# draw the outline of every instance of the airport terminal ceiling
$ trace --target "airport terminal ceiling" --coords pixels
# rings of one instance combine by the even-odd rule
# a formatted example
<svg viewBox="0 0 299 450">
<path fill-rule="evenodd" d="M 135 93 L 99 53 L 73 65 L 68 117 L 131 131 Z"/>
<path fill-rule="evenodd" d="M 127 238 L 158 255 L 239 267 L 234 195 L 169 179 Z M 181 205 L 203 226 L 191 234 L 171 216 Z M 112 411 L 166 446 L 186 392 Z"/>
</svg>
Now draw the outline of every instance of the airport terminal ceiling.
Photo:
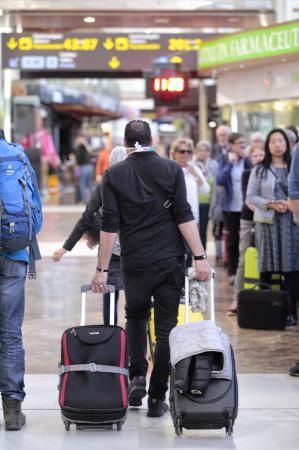
<svg viewBox="0 0 299 450">
<path fill-rule="evenodd" d="M 80 31 L 96 30 L 104 32 L 107 30 L 128 32 L 135 29 L 146 28 L 148 32 L 160 30 L 177 33 L 182 32 L 190 32 L 196 30 L 207 34 L 230 33 L 245 29 L 270 25 L 275 22 L 275 0 L 220 0 L 192 0 L 188 1 L 176 0 L 146 0 L 142 1 L 130 0 L 116 0 L 108 4 L 103 1 L 88 0 L 84 2 L 77 0 L 70 2 L 55 0 L 40 0 L 36 1 L 26 0 L 12 0 L 8 3 L 1 0 L 2 16 L 0 10 L 0 26 L 5 32 L 40 31 L 56 31 L 60 30 L 69 31 L 75 30 Z"/>
<path fill-rule="evenodd" d="M 217 36 L 276 24 L 275 6 L 280 0 L 192 0 L 188 1 L 176 0 L 154 0 L 150 1 L 116 0 L 108 4 L 102 1 L 90 0 L 82 1 L 74 0 L 70 3 L 56 0 L 48 1 L 11 0 L 8 4 L 0 0 L 0 28 L 3 33 L 13 33 L 3 38 L 4 51 L 2 62 L 7 60 L 5 53 L 13 47 L 10 64 L 2 66 L 21 70 L 19 74 L 20 80 L 49 78 L 74 78 L 88 79 L 121 78 L 143 78 L 144 72 L 151 70 L 155 55 L 145 52 L 146 64 L 142 59 L 140 53 L 137 59 L 133 51 L 130 59 L 130 52 L 118 52 L 116 57 L 110 48 L 106 48 L 107 39 L 112 41 L 115 48 L 117 39 L 126 39 L 129 43 L 131 34 L 135 36 L 142 33 L 152 39 L 156 34 L 163 55 L 180 57 L 183 69 L 189 71 L 190 79 L 197 76 L 197 48 L 179 49 L 183 51 L 170 52 L 169 43 L 172 38 L 185 38 L 193 41 L 210 39 Z M 101 55 L 96 57 L 96 73 L 89 67 L 84 58 L 83 65 L 71 60 L 73 70 L 62 70 L 55 55 L 32 55 L 26 52 L 22 55 L 16 54 L 21 48 L 15 48 L 16 44 L 25 33 L 25 38 L 34 40 L 34 36 L 56 36 L 64 43 L 74 37 L 78 40 L 79 35 L 85 36 L 84 41 L 90 40 L 91 32 L 101 41 Z M 38 58 L 52 64 L 51 70 L 30 70 Z M 141 99 L 131 98 L 133 102 L 137 100 L 143 102 L 148 100 L 143 86 Z M 77 49 L 67 48 L 63 56 L 75 54 Z M 197 110 L 198 93 L 194 98 L 195 102 L 191 110 Z M 21 60 L 28 65 L 15 65 Z M 142 103 L 141 110 L 148 109 L 148 101 L 146 109 Z M 54 70 L 58 63 L 60 70 Z M 189 103 L 186 109 L 191 109 Z"/>
</svg>

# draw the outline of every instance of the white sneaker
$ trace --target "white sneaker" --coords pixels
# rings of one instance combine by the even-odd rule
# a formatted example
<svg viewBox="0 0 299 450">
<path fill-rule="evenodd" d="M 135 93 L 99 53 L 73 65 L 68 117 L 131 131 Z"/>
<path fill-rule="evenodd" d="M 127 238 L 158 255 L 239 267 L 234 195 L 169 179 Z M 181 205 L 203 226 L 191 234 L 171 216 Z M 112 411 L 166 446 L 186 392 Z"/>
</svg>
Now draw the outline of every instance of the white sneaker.
<svg viewBox="0 0 299 450">
<path fill-rule="evenodd" d="M 234 285 L 235 279 L 235 275 L 230 275 L 229 278 L 229 283 L 230 285 Z"/>
<path fill-rule="evenodd" d="M 233 301 L 230 306 L 228 311 L 227 312 L 227 316 L 236 316 L 237 312 L 237 301 Z"/>
</svg>

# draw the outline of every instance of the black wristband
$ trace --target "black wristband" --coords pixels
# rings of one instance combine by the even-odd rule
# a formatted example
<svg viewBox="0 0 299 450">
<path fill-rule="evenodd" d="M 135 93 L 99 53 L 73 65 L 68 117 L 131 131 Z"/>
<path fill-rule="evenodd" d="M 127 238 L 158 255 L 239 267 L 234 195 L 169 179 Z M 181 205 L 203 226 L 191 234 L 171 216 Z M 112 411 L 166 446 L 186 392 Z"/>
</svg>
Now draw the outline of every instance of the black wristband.
<svg viewBox="0 0 299 450">
<path fill-rule="evenodd" d="M 108 269 L 101 269 L 100 267 L 96 267 L 96 270 L 100 272 L 104 272 L 108 273 Z"/>
<path fill-rule="evenodd" d="M 207 257 L 206 253 L 203 254 L 198 256 L 194 256 L 194 260 L 202 260 L 207 259 Z"/>
</svg>

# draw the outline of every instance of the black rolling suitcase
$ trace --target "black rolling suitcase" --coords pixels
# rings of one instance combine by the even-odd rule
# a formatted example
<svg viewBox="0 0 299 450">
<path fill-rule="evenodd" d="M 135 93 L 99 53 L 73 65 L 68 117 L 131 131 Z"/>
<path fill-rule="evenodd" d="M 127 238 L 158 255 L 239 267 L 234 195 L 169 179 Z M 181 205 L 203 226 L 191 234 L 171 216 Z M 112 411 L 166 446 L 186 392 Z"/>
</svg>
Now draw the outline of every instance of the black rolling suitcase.
<svg viewBox="0 0 299 450">
<path fill-rule="evenodd" d="M 86 292 L 92 288 L 87 285 L 81 287 L 82 298 L 81 303 L 81 325 L 65 330 L 62 336 L 61 345 L 61 353 L 59 395 L 59 404 L 61 408 L 62 419 L 65 425 L 65 430 L 69 430 L 71 424 L 75 424 L 77 429 L 103 428 L 112 429 L 114 424 L 120 431 L 126 419 L 128 404 L 128 368 L 126 338 L 125 332 L 120 326 L 114 326 L 114 313 L 115 291 L 114 286 L 109 286 L 110 298 L 110 325 L 85 325 Z"/>
<path fill-rule="evenodd" d="M 211 378 L 205 391 L 202 395 L 180 392 L 175 386 L 177 366 L 171 368 L 170 385 L 170 411 L 177 436 L 182 435 L 182 429 L 218 429 L 225 428 L 228 435 L 232 435 L 233 427 L 238 411 L 238 388 L 233 349 L 229 344 L 231 356 L 231 379 Z M 215 323 L 214 288 L 214 279 L 215 273 L 211 280 L 210 292 L 211 306 L 211 321 Z M 187 306 L 189 302 L 188 295 L 185 295 Z M 188 284 L 185 289 L 186 293 L 190 291 Z M 188 323 L 188 318 L 186 315 L 186 323 Z"/>
</svg>

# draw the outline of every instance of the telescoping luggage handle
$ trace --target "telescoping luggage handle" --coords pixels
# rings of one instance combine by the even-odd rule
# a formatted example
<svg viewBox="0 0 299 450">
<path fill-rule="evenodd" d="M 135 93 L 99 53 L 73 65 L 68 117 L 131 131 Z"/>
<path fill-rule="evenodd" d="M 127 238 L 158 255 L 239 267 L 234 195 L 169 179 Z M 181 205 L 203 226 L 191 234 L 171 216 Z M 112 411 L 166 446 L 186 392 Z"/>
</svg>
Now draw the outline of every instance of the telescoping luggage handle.
<svg viewBox="0 0 299 450">
<path fill-rule="evenodd" d="M 80 324 L 81 326 L 85 325 L 86 319 L 86 296 L 87 292 L 92 290 L 90 283 L 89 285 L 82 285 L 81 288 L 81 317 Z M 114 325 L 115 312 L 115 287 L 112 285 L 107 285 L 108 292 L 110 293 L 110 308 L 109 323 L 110 325 Z"/>
<path fill-rule="evenodd" d="M 210 282 L 209 297 L 210 295 L 210 313 L 211 319 L 214 323 L 215 321 L 215 278 L 216 274 L 214 270 L 212 270 Z M 189 322 L 189 280 L 188 276 L 185 276 L 185 305 L 186 303 L 185 312 L 185 323 L 188 324 Z"/>
</svg>

